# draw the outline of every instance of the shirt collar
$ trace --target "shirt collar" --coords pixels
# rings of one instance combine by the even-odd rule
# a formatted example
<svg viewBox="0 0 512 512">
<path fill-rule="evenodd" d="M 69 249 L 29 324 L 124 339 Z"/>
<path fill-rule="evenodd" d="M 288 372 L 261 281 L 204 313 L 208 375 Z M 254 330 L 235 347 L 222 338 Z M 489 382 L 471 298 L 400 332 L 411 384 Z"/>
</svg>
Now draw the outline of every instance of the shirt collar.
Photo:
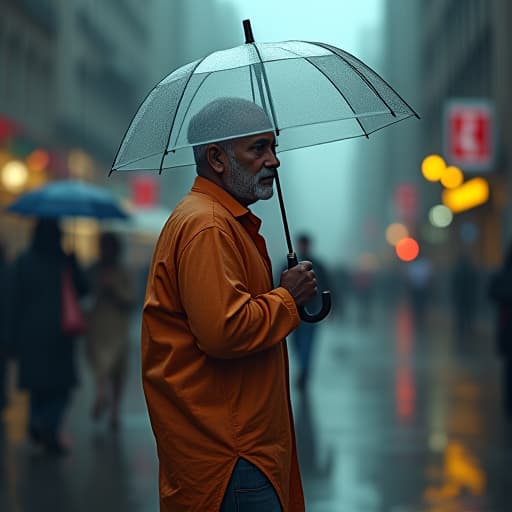
<svg viewBox="0 0 512 512">
<path fill-rule="evenodd" d="M 247 208 L 241 204 L 225 190 L 213 182 L 201 176 L 197 176 L 191 190 L 197 192 L 205 194 L 215 199 L 223 206 L 236 218 L 242 217 L 247 214 L 252 223 L 257 225 L 259 229 L 259 226 L 262 222 Z"/>
<path fill-rule="evenodd" d="M 225 190 L 211 181 L 201 176 L 197 176 L 192 187 L 192 191 L 205 194 L 217 201 L 233 215 L 247 231 L 253 240 L 265 263 L 270 274 L 270 279 L 272 280 L 271 262 L 267 251 L 265 242 L 259 231 L 262 221 L 247 208 L 242 205 L 232 196 Z"/>
</svg>

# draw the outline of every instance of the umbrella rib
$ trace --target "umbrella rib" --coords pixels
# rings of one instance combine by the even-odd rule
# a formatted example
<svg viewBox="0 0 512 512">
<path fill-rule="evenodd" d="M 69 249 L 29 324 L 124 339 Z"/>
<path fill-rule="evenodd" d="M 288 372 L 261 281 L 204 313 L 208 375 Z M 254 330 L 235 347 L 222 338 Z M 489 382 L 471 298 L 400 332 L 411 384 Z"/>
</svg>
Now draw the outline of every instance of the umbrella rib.
<svg viewBox="0 0 512 512">
<path fill-rule="evenodd" d="M 279 151 L 279 153 L 283 153 L 288 151 L 292 151 L 298 149 L 317 146 L 329 143 L 337 142 L 343 140 L 348 140 L 357 138 L 362 135 L 354 135 L 352 136 L 346 137 L 342 139 L 334 138 L 327 141 L 319 142 L 314 142 L 306 145 L 302 145 L 299 147 L 293 147 Z M 398 118 L 384 125 L 369 132 L 369 136 L 370 135 L 382 129 L 397 123 L 414 115 L 413 113 L 409 113 L 406 117 L 402 118 Z M 388 112 L 385 113 L 388 114 Z"/>
<path fill-rule="evenodd" d="M 272 97 L 264 64 L 259 51 L 255 42 L 251 43 L 255 49 L 261 65 L 262 72 L 263 78 L 265 85 L 267 91 L 270 109 L 276 131 L 276 135 L 279 136 L 279 129 L 273 103 Z"/>
<path fill-rule="evenodd" d="M 346 64 L 352 68 L 356 73 L 373 91 L 386 106 L 389 110 L 392 116 L 396 118 L 396 114 L 394 111 L 377 90 L 373 84 L 352 64 L 343 56 L 334 51 L 331 46 L 320 42 L 316 42 L 312 43 L 326 49 L 343 60 Z"/>
<path fill-rule="evenodd" d="M 356 112 L 349 101 L 345 95 L 341 90 L 327 74 L 318 66 L 310 60 L 313 57 L 302 57 L 297 53 L 290 49 L 281 47 L 281 49 L 293 55 L 297 56 L 297 58 L 302 58 L 317 69 L 333 86 L 339 93 L 343 98 L 351 110 L 356 116 L 355 118 L 364 134 L 366 138 L 370 138 L 366 130 L 357 116 Z"/>
<path fill-rule="evenodd" d="M 405 104 L 416 118 L 420 119 L 419 115 L 409 104 L 382 76 L 377 73 L 372 69 L 371 71 L 376 74 L 381 81 L 392 90 L 395 95 Z M 362 61 L 350 53 L 340 49 L 343 52 L 349 55 L 358 62 L 367 67 Z M 324 47 L 322 43 L 314 43 L 319 45 Z M 346 60 L 346 59 L 340 56 L 346 62 L 350 65 Z M 333 51 L 328 48 L 330 51 Z M 337 53 L 334 54 L 338 55 Z"/>
<path fill-rule="evenodd" d="M 355 118 L 364 134 L 366 138 L 370 138 L 366 130 L 357 116 L 356 112 L 349 101 L 345 95 L 341 90 L 327 74 L 318 66 L 308 58 L 305 58 L 306 61 L 317 69 L 321 74 L 327 78 L 327 79 L 339 93 L 341 95 L 352 111 L 356 116 Z"/>
<path fill-rule="evenodd" d="M 160 154 L 160 150 L 152 153 L 127 161 L 121 165 L 110 171 L 112 172 L 113 170 L 120 171 L 124 168 L 132 164 L 146 159 L 152 157 L 156 156 Z M 139 169 L 142 170 L 157 170 L 154 166 L 153 168 L 145 169 Z"/>
<path fill-rule="evenodd" d="M 164 147 L 164 152 L 163 150 L 159 169 L 159 176 L 162 172 L 163 164 L 165 157 L 168 153 L 168 147 L 176 118 L 179 109 L 177 108 L 174 116 L 172 122 L 167 139 L 167 141 Z M 196 70 L 200 63 L 202 63 L 206 57 L 203 57 L 203 59 L 199 59 L 193 69 L 191 70 L 186 82 L 183 87 L 180 97 L 177 103 L 178 107 L 179 106 L 184 95 L 191 78 L 195 70 Z"/>
<path fill-rule="evenodd" d="M 121 141 L 124 141 L 131 127 L 133 122 L 137 115 L 139 111 L 151 94 L 158 88 L 159 84 L 157 84 L 150 90 L 137 110 L 133 116 L 125 132 Z M 120 152 L 123 145 L 122 142 L 118 148 L 110 170 L 108 176 L 109 177 L 115 171 L 114 166 L 116 162 Z"/>
<path fill-rule="evenodd" d="M 253 86 L 252 79 L 252 73 L 254 70 L 254 74 L 256 78 L 259 92 L 261 100 L 263 110 L 266 112 L 268 111 L 266 104 L 267 103 L 261 81 L 261 77 L 260 76 L 256 77 L 256 69 L 254 64 L 252 64 L 248 67 L 250 67 L 251 79 L 251 86 Z M 254 101 L 256 102 L 255 98 L 254 89 L 252 89 L 252 93 Z"/>
<path fill-rule="evenodd" d="M 256 102 L 254 88 L 254 82 L 252 74 L 252 65 L 249 65 L 248 67 L 250 79 L 251 87 L 252 99 L 254 103 Z"/>
<path fill-rule="evenodd" d="M 212 73 L 211 72 L 206 74 L 194 92 L 189 102 L 185 112 L 183 116 L 183 119 L 180 126 L 178 130 L 177 129 L 178 134 L 180 133 L 184 123 L 187 115 L 192 103 L 199 91 L 202 86 L 206 80 Z M 167 148 L 170 142 L 170 136 L 166 147 Z M 181 103 L 181 98 L 180 100 L 180 105 Z M 171 131 L 172 133 L 172 129 L 171 127 Z"/>
</svg>

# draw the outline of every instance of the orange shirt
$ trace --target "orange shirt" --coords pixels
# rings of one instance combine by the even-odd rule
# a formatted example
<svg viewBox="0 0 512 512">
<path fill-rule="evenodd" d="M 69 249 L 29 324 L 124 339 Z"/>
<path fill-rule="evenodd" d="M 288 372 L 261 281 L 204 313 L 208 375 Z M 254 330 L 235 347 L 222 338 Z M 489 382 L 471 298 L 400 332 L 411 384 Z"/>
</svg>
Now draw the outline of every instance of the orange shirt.
<svg viewBox="0 0 512 512">
<path fill-rule="evenodd" d="M 258 233 L 261 221 L 224 190 L 205 178 L 197 177 L 190 193 L 178 205 L 162 230 L 152 261 L 143 313 L 142 332 L 142 365 L 144 390 L 157 447 L 160 466 L 160 504 L 162 512 L 215 512 L 219 510 L 231 474 L 238 457 L 246 458 L 264 472 L 276 489 L 285 512 L 303 512 L 304 501 L 297 459 L 289 393 L 288 360 L 284 338 L 300 323 L 297 309 L 291 294 L 282 287 L 273 289 L 270 263 L 263 238 Z"/>
</svg>

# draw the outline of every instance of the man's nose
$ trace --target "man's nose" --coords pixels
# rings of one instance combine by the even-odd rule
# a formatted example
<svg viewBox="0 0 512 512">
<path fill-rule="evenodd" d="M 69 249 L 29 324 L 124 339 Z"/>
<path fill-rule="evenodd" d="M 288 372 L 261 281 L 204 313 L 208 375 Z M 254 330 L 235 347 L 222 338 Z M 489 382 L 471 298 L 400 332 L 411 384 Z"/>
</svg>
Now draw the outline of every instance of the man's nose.
<svg viewBox="0 0 512 512">
<path fill-rule="evenodd" d="M 276 154 L 272 152 L 270 152 L 270 154 L 265 163 L 265 166 L 269 168 L 278 168 L 280 165 L 280 161 Z"/>
</svg>

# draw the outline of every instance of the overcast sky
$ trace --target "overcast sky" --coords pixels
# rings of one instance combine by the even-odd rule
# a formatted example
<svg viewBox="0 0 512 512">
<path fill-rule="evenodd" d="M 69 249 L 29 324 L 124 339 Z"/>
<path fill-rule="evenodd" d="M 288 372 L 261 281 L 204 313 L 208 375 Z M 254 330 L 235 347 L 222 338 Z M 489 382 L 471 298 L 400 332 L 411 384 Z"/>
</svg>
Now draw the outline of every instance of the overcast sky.
<svg viewBox="0 0 512 512">
<path fill-rule="evenodd" d="M 256 41 L 272 42 L 293 39 L 327 42 L 340 47 L 352 53 L 360 50 L 361 29 L 377 25 L 382 19 L 382 0 L 317 0 L 313 1 L 299 0 L 223 0 L 234 5 L 240 15 L 240 19 L 250 19 Z"/>
<path fill-rule="evenodd" d="M 281 177 L 292 236 L 300 231 L 314 232 L 315 250 L 332 264 L 346 258 L 342 245 L 348 225 L 355 220 L 351 216 L 350 180 L 353 179 L 354 145 L 350 140 L 284 153 L 281 159 Z M 381 43 L 378 39 L 383 15 L 383 0 L 316 0 L 312 2 L 301 0 L 223 0 L 235 6 L 241 19 L 250 19 L 256 42 L 272 42 L 294 39 L 324 42 L 341 48 L 355 55 L 371 65 L 375 49 Z M 267 202 L 258 202 L 252 209 L 264 219 L 263 231 L 267 238 L 270 252 L 274 260 L 285 256 L 286 249 L 277 201 L 275 197 Z"/>
</svg>

